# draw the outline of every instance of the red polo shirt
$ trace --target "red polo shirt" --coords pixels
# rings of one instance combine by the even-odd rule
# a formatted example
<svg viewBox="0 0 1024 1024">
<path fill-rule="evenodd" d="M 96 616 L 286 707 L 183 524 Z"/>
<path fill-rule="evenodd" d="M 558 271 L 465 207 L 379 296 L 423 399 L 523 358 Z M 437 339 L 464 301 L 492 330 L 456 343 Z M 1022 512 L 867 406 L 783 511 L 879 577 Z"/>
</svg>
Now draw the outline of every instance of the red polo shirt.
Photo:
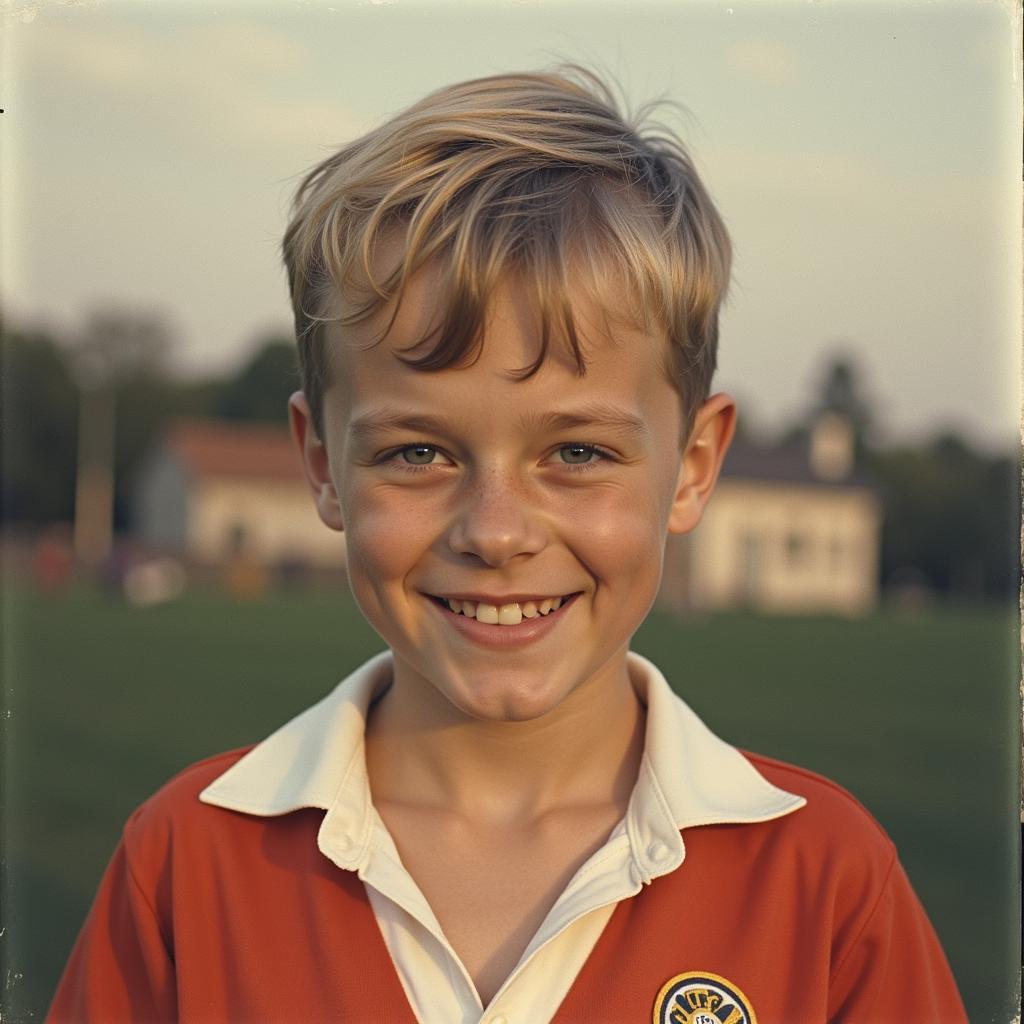
<svg viewBox="0 0 1024 1024">
<path fill-rule="evenodd" d="M 824 1022 L 965 1022 L 965 1014 L 944 956 L 886 835 L 861 806 L 841 788 L 802 769 L 747 755 L 768 782 L 808 800 L 799 812 L 763 822 L 701 826 L 685 829 L 686 862 L 619 904 L 553 1019 L 556 1023 L 661 1021 L 665 1024 L 820 1024 Z M 307 808 L 276 817 L 258 817 L 201 803 L 197 795 L 241 756 L 238 751 L 196 764 L 168 784 L 130 817 L 51 1008 L 49 1021 L 356 1022 L 415 1022 L 359 877 L 327 861 L 316 844 L 324 812 Z"/>
</svg>

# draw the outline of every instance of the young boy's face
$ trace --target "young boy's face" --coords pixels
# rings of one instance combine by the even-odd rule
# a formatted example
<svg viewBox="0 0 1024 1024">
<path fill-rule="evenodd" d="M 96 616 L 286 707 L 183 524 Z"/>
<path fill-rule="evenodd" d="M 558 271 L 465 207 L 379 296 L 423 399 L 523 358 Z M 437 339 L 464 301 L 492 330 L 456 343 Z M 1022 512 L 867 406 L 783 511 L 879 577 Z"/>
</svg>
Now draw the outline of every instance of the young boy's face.
<svg viewBox="0 0 1024 1024">
<path fill-rule="evenodd" d="M 350 587 L 364 615 L 394 652 L 396 678 L 429 701 L 442 701 L 476 720 L 519 721 L 539 718 L 613 677 L 622 683 L 629 640 L 650 609 L 659 588 L 666 532 L 684 532 L 696 525 L 731 436 L 735 408 L 727 395 L 714 396 L 700 409 L 687 447 L 680 448 L 680 399 L 661 371 L 665 339 L 619 328 L 612 339 L 602 336 L 592 309 L 577 305 L 588 372 L 581 378 L 558 343 L 534 377 L 517 381 L 510 372 L 530 364 L 537 354 L 537 324 L 523 295 L 511 281 L 499 290 L 491 306 L 482 354 L 471 367 L 425 372 L 405 366 L 394 353 L 419 338 L 435 313 L 433 276 L 426 270 L 411 282 L 395 326 L 380 345 L 369 346 L 384 319 L 328 333 L 332 381 L 324 396 L 322 446 L 314 434 L 303 395 L 291 399 L 292 422 L 321 518 L 346 534 Z M 469 636 L 455 615 L 432 598 L 457 595 L 562 597 L 575 594 L 534 639 L 509 645 L 502 625 L 485 626 L 488 638 Z M 417 418 L 420 423 L 403 426 L 384 419 Z"/>
</svg>

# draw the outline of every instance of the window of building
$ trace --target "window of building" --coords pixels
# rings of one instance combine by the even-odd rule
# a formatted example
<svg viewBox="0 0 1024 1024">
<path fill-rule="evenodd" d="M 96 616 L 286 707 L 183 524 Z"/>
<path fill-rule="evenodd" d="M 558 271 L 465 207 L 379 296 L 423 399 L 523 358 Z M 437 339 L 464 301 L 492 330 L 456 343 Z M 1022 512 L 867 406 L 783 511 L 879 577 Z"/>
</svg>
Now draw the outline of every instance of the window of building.
<svg viewBox="0 0 1024 1024">
<path fill-rule="evenodd" d="M 830 568 L 833 572 L 837 571 L 842 567 L 844 551 L 843 537 L 836 535 L 832 535 L 829 542 L 829 564 Z"/>
<path fill-rule="evenodd" d="M 810 540 L 806 534 L 796 529 L 791 529 L 787 534 L 785 540 L 785 546 L 787 562 L 792 567 L 799 566 L 807 562 L 810 551 Z"/>
</svg>

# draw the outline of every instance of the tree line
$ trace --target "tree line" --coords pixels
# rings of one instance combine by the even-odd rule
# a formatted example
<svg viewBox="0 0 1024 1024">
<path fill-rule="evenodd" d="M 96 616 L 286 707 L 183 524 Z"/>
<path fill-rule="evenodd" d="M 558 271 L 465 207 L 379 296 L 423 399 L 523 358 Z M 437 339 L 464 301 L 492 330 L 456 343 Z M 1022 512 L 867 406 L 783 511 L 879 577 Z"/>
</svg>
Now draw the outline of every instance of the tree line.
<svg viewBox="0 0 1024 1024">
<path fill-rule="evenodd" d="M 218 377 L 181 379 L 169 371 L 168 360 L 175 340 L 163 319 L 150 313 L 109 309 L 91 316 L 74 337 L 62 336 L 50 328 L 13 325 L 0 318 L 0 385 L 2 389 L 3 471 L 0 486 L 0 513 L 5 524 L 29 528 L 73 518 L 81 388 L 105 388 L 115 408 L 114 473 L 114 530 L 130 531 L 133 475 L 169 417 L 196 416 L 286 424 L 286 399 L 299 385 L 294 340 L 280 332 L 255 338 L 250 354 L 236 370 Z M 840 411 L 854 427 L 857 472 L 881 494 L 884 511 L 880 573 L 882 586 L 917 585 L 953 598 L 1006 599 L 1016 596 L 1019 576 L 1019 460 L 1016 452 L 994 455 L 983 452 L 967 438 L 946 431 L 918 444 L 882 444 L 875 439 L 872 403 L 853 359 L 837 356 L 810 397 L 805 414 L 786 431 L 784 441 L 806 434 L 821 411 Z"/>
</svg>

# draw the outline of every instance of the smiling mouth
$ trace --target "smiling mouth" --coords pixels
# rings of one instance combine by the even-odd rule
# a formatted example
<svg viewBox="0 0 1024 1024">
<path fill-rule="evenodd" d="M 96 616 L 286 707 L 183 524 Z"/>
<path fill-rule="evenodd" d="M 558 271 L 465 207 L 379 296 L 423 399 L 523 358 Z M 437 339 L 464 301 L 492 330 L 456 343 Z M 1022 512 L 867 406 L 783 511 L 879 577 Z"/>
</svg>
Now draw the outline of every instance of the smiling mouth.
<svg viewBox="0 0 1024 1024">
<path fill-rule="evenodd" d="M 502 605 L 497 605 L 465 600 L 447 599 L 434 595 L 426 595 L 432 600 L 450 613 L 474 619 L 479 622 L 494 625 L 517 625 L 525 619 L 543 618 L 556 611 L 567 602 L 581 592 L 574 592 L 563 596 L 544 599 L 538 602 L 532 601 Z"/>
</svg>

